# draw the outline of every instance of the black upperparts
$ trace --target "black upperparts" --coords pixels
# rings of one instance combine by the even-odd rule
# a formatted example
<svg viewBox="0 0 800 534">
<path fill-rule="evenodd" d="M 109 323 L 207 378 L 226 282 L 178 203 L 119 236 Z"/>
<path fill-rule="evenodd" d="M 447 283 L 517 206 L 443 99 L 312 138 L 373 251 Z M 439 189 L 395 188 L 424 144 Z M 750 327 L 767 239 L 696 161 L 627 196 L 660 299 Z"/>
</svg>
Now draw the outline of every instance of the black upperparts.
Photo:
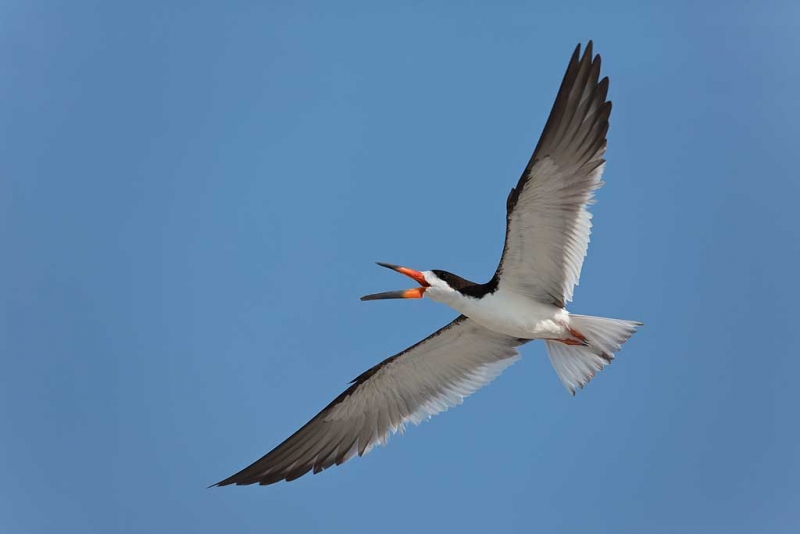
<svg viewBox="0 0 800 534">
<path fill-rule="evenodd" d="M 447 283 L 450 287 L 464 295 L 476 298 L 480 298 L 487 294 L 494 293 L 497 289 L 497 282 L 494 277 L 490 282 L 483 284 L 479 284 L 465 279 L 459 276 L 444 270 L 431 270 L 438 278 Z"/>
</svg>

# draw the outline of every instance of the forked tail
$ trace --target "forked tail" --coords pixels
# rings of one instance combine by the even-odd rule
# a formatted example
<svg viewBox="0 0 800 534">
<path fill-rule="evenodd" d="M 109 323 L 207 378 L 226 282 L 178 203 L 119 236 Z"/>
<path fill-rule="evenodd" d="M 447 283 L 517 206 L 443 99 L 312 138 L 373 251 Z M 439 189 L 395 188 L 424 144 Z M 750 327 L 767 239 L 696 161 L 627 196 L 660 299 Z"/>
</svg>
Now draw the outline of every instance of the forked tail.
<svg viewBox="0 0 800 534">
<path fill-rule="evenodd" d="M 634 321 L 579 315 L 570 315 L 570 326 L 586 338 L 587 345 L 571 345 L 556 341 L 546 340 L 548 356 L 563 385 L 574 395 L 577 388 L 581 388 L 591 380 L 597 372 L 614 359 L 614 355 L 642 323 Z"/>
</svg>

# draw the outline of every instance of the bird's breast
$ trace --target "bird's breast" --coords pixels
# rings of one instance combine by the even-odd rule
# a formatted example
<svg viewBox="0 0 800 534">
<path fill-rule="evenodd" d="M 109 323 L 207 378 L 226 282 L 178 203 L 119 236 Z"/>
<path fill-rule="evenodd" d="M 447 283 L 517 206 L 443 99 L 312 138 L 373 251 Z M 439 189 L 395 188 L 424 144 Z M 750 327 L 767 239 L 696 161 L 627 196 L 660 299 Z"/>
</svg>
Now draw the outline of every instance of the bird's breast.
<svg viewBox="0 0 800 534">
<path fill-rule="evenodd" d="M 498 290 L 481 298 L 463 297 L 459 299 L 454 308 L 490 330 L 514 337 L 529 339 L 559 339 L 568 336 L 567 326 L 570 317 L 566 310 L 550 304 L 542 303 L 528 297 L 502 290 Z"/>
</svg>

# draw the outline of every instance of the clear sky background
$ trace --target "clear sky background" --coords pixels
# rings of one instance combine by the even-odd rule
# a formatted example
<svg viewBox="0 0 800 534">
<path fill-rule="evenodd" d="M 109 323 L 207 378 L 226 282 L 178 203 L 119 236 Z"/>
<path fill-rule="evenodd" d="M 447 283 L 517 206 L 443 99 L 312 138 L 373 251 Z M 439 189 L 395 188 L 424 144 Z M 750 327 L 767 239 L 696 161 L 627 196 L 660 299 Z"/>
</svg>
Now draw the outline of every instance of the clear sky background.
<svg viewBox="0 0 800 534">
<path fill-rule="evenodd" d="M 156 2 L 17 2 L 0 5 L 0 315 L 0 532 L 616 532 L 800 532 L 800 419 L 798 324 L 800 233 L 797 228 L 800 59 L 799 2 L 636 2 L 392 3 L 226 2 L 215 6 Z M 523 360 L 466 402 L 342 467 L 269 487 L 206 489 L 269 451 L 344 389 L 349 379 L 449 322 L 455 312 L 429 301 L 359 302 L 362 294 L 406 287 L 407 279 L 373 265 L 373 260 L 445 269 L 482 282 L 492 275 L 502 247 L 505 199 L 534 148 L 573 48 L 593 38 L 614 101 L 604 186 L 595 207 L 595 231 L 572 311 L 644 321 L 615 362 L 573 399 L 560 384 L 539 341 L 522 348 Z"/>
</svg>

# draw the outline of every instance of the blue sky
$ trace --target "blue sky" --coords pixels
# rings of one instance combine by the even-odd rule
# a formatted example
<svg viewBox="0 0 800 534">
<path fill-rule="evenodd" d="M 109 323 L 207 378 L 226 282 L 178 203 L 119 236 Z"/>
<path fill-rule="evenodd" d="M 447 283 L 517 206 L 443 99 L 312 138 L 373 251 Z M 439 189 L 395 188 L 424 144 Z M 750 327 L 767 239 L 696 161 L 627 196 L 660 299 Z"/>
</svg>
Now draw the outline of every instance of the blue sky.
<svg viewBox="0 0 800 534">
<path fill-rule="evenodd" d="M 348 532 L 379 529 L 383 532 L 797 532 L 800 527 L 797 318 L 800 235 L 797 228 L 800 58 L 798 2 L 669 3 L 597 2 L 397 3 L 230 2 L 188 8 L 189 4 L 11 1 L 0 6 L 0 242 L 0 303 L 0 532 Z M 404 278 L 373 265 L 376 260 L 451 271 L 482 282 L 491 276 L 502 248 L 505 199 L 535 146 L 573 47 L 592 38 L 601 54 L 613 104 L 604 186 L 595 209 L 595 231 L 572 311 L 645 321 L 611 366 L 574 398 L 562 388 L 539 342 L 524 347 L 522 360 L 462 406 L 392 439 L 387 447 L 315 476 L 268 487 L 205 489 L 266 453 L 344 389 L 349 379 L 448 322 L 455 313 L 430 301 L 358 302 L 362 294 L 402 287 Z"/>
</svg>

